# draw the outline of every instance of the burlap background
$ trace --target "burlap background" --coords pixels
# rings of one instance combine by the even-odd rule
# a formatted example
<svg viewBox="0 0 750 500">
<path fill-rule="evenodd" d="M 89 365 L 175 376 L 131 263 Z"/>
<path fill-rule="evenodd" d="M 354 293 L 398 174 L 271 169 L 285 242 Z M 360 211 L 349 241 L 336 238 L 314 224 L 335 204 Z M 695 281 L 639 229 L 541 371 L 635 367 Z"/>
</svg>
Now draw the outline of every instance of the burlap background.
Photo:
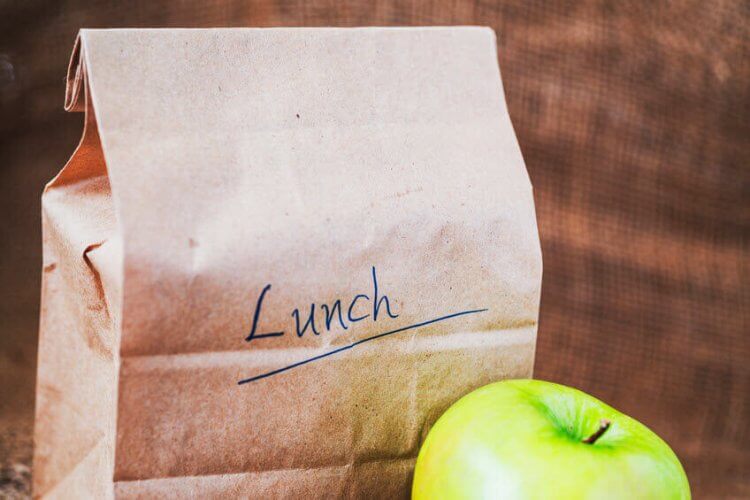
<svg viewBox="0 0 750 500">
<path fill-rule="evenodd" d="M 509 107 L 535 188 L 545 266 L 536 376 L 580 387 L 645 422 L 672 444 L 686 466 L 696 497 L 750 497 L 750 347 L 747 238 L 750 223 L 750 4 L 746 2 L 448 1 L 380 2 L 291 1 L 82 1 L 0 0 L 0 449 L 0 495 L 24 492 L 30 461 L 41 248 L 39 198 L 43 184 L 61 167 L 80 137 L 82 116 L 62 112 L 65 68 L 78 27 L 397 25 L 481 24 L 495 27 Z"/>
</svg>

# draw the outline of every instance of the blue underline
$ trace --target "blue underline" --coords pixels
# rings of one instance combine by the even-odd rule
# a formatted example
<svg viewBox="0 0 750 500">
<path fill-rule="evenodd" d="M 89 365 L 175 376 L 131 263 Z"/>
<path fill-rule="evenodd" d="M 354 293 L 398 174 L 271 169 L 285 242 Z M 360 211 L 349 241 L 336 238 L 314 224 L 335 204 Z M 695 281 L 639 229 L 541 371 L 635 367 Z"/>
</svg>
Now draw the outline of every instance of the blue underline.
<svg viewBox="0 0 750 500">
<path fill-rule="evenodd" d="M 368 337 L 319 355 L 303 360 L 281 368 L 238 381 L 238 385 L 245 384 L 278 374 L 292 369 L 356 347 L 367 342 L 405 331 L 422 327 L 457 317 L 484 312 L 489 310 L 485 308 L 458 312 L 436 318 L 396 329 Z"/>
</svg>

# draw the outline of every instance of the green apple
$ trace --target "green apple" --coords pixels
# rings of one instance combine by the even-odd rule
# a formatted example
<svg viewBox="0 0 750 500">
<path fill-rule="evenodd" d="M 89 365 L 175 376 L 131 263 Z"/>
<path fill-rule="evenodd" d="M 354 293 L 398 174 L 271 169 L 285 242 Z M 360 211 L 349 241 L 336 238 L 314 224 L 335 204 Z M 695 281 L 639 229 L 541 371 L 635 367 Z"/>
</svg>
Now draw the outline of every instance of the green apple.
<svg viewBox="0 0 750 500">
<path fill-rule="evenodd" d="M 412 492 L 413 499 L 619 499 L 690 499 L 690 490 L 686 475 L 677 457 L 666 443 L 644 425 L 581 391 L 552 383 L 534 380 L 509 380 L 485 386 L 465 396 L 448 409 L 429 432 L 417 459 Z"/>
</svg>

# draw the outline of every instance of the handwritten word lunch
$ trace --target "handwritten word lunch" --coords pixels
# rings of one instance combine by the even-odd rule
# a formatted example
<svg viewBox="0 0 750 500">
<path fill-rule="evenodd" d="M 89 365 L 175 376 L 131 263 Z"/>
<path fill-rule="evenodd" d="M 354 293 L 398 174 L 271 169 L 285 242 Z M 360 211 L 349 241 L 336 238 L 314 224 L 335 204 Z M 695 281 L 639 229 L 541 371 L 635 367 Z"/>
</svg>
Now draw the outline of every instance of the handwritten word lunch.
<svg viewBox="0 0 750 500">
<path fill-rule="evenodd" d="M 393 320 L 399 316 L 389 298 L 379 288 L 375 266 L 371 268 L 372 286 L 368 293 L 357 293 L 349 300 L 337 299 L 331 304 L 313 302 L 303 311 L 296 307 L 289 316 L 293 321 L 293 332 L 300 338 L 308 334 L 319 335 L 324 331 L 329 331 L 337 326 L 345 330 L 363 321 L 369 320 L 371 326 L 381 318 Z M 463 316 L 486 312 L 487 308 L 464 310 L 417 322 L 365 337 L 347 344 L 279 368 L 252 376 L 238 381 L 239 386 L 278 374 L 353 348 L 368 342 L 406 331 L 424 327 L 436 323 Z M 267 284 L 261 292 L 256 302 L 251 329 L 245 340 L 249 342 L 261 339 L 286 335 L 287 331 L 263 331 L 260 326 L 264 301 L 271 290 L 271 284 Z"/>
<path fill-rule="evenodd" d="M 310 331 L 317 336 L 321 333 L 324 323 L 326 331 L 330 331 L 335 322 L 342 328 L 347 331 L 350 325 L 368 319 L 375 322 L 384 313 L 393 320 L 399 316 L 391 311 L 391 305 L 388 296 L 379 292 L 376 271 L 373 265 L 372 270 L 372 295 L 358 293 L 343 306 L 339 298 L 331 304 L 317 304 L 323 314 L 320 318 L 320 323 L 316 325 L 316 303 L 312 303 L 305 313 L 301 314 L 299 309 L 294 309 L 291 314 L 294 321 L 296 336 L 303 337 L 310 327 Z M 249 342 L 257 339 L 282 336 L 287 332 L 283 331 L 258 333 L 258 326 L 264 299 L 271 288 L 271 284 L 267 284 L 260 294 L 256 304 L 250 334 L 244 339 Z M 305 318 L 303 323 L 301 316 Z"/>
</svg>

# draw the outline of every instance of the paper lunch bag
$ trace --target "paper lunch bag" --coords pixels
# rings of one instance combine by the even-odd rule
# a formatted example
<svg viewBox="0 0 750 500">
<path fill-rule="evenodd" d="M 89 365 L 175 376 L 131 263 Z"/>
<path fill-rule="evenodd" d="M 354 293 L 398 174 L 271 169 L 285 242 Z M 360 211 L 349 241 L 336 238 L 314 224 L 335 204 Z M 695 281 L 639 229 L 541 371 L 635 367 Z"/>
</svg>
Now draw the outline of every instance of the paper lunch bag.
<svg viewBox="0 0 750 500">
<path fill-rule="evenodd" d="M 85 128 L 79 148 L 43 194 L 44 265 L 35 434 L 34 495 L 59 498 L 296 497 L 408 497 L 415 458 L 431 423 L 453 402 L 475 388 L 500 379 L 532 376 L 541 280 L 541 258 L 531 187 L 504 101 L 493 31 L 485 28 L 121 30 L 82 30 L 69 69 L 66 110 L 85 112 Z"/>
</svg>

